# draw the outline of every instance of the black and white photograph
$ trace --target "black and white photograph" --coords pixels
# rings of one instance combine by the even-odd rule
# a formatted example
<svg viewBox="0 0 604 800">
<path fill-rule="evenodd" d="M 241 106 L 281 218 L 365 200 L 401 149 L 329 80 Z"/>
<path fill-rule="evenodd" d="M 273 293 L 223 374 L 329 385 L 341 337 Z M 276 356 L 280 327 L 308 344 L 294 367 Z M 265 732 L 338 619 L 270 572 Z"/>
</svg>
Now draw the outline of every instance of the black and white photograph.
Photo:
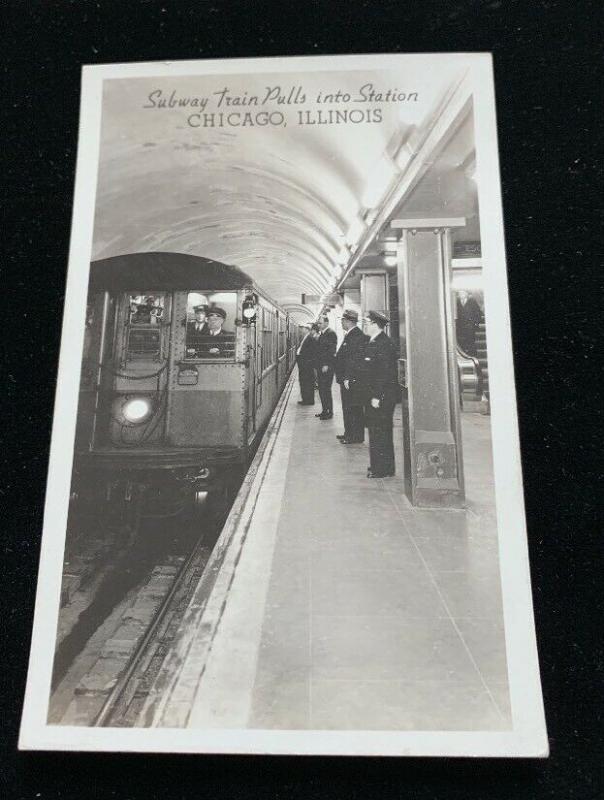
<svg viewBox="0 0 604 800">
<path fill-rule="evenodd" d="M 34 628 L 20 743 L 22 749 L 301 754 L 548 756 L 534 629 L 519 450 L 499 175 L 492 64 L 489 54 L 448 53 L 158 62 L 86 66 L 83 73 L 73 225 Z"/>
</svg>

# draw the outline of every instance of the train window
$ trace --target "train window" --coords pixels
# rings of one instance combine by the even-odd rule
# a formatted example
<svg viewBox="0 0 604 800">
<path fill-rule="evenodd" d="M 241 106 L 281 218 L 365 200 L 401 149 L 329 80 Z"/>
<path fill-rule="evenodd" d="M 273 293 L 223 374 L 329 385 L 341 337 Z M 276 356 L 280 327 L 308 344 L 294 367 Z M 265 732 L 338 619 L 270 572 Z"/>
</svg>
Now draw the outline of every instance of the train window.
<svg viewBox="0 0 604 800">
<path fill-rule="evenodd" d="M 164 307 L 164 295 L 130 295 L 129 302 L 130 306 L 129 319 L 129 324 L 134 326 L 143 325 L 157 325 L 163 321 Z"/>
<path fill-rule="evenodd" d="M 84 334 L 83 351 L 83 359 L 89 358 L 93 327 L 95 322 L 95 316 L 96 316 L 94 303 L 90 299 L 87 303 Z"/>
<path fill-rule="evenodd" d="M 127 361 L 138 360 L 158 360 L 161 356 L 161 326 L 164 321 L 165 295 L 137 294 L 130 294 L 127 322 L 126 349 L 126 357 Z"/>
<path fill-rule="evenodd" d="M 189 292 L 187 299 L 187 308 L 185 354 L 186 359 L 233 359 L 235 355 L 235 335 L 234 330 L 237 307 L 237 292 Z"/>
<path fill-rule="evenodd" d="M 278 356 L 280 357 L 284 355 L 286 350 L 286 321 L 284 317 L 280 315 L 279 320 L 279 327 L 278 350 Z"/>
<path fill-rule="evenodd" d="M 264 308 L 262 311 L 262 316 L 263 320 L 262 325 L 262 369 L 263 371 L 273 364 L 274 358 L 273 331 L 273 326 L 274 314 L 268 309 Z"/>
<path fill-rule="evenodd" d="M 128 360 L 154 360 L 159 358 L 161 349 L 161 336 L 160 329 L 140 329 L 132 328 L 128 331 L 127 352 L 127 356 Z"/>
</svg>

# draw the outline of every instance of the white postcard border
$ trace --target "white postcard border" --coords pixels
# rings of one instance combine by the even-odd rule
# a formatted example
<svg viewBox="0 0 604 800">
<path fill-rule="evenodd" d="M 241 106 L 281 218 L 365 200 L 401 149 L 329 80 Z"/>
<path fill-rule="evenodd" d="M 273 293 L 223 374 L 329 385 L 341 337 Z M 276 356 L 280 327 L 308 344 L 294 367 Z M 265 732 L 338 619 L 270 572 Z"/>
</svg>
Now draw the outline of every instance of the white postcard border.
<svg viewBox="0 0 604 800">
<path fill-rule="evenodd" d="M 261 753 L 290 754 L 481 756 L 547 756 L 548 750 L 533 621 L 509 315 L 492 65 L 490 53 L 408 54 L 159 62 L 89 66 L 83 67 L 77 165 L 67 284 L 39 572 L 29 670 L 19 744 L 20 749 L 205 753 Z M 491 389 L 491 419 L 499 549 L 513 728 L 511 732 L 271 731 L 240 730 L 110 729 L 60 726 L 46 724 L 58 613 L 75 429 L 99 156 L 103 81 L 114 78 L 190 76 L 250 72 L 338 71 L 401 68 L 414 59 L 428 68 L 468 65 L 473 83 L 479 205 Z"/>
</svg>

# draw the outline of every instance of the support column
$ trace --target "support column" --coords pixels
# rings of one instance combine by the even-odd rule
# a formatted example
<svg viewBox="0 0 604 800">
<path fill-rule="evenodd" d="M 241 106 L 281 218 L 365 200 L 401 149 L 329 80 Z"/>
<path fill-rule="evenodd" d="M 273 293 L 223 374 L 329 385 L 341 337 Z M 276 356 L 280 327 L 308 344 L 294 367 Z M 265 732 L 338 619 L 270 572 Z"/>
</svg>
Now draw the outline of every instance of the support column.
<svg viewBox="0 0 604 800">
<path fill-rule="evenodd" d="M 343 299 L 343 308 L 354 310 L 359 314 L 360 319 L 362 315 L 361 300 L 360 289 L 349 289 L 345 288 L 342 293 Z"/>
<path fill-rule="evenodd" d="M 387 271 L 383 270 L 359 270 L 360 276 L 360 295 L 361 315 L 364 318 L 369 310 L 378 311 L 388 315 L 389 304 L 388 281 Z"/>
<path fill-rule="evenodd" d="M 463 218 L 447 219 L 400 219 L 391 221 L 391 226 L 403 232 L 397 246 L 401 347 L 402 351 L 401 372 L 403 379 L 403 469 L 406 493 L 412 505 L 431 508 L 464 506 L 465 500 L 460 411 L 452 296 L 450 285 L 451 265 L 450 229 L 466 225 Z"/>
</svg>

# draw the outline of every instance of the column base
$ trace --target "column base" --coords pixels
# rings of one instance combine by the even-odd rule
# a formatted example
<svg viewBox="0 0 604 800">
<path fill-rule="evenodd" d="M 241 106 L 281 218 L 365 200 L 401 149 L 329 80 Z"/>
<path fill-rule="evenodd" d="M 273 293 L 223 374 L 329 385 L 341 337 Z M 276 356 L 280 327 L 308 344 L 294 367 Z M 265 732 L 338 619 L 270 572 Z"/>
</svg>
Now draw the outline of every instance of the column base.
<svg viewBox="0 0 604 800">
<path fill-rule="evenodd" d="M 407 494 L 408 499 L 414 507 L 430 509 L 462 509 L 466 507 L 464 494 L 458 490 L 440 488 L 419 488 L 419 487 Z"/>
</svg>

